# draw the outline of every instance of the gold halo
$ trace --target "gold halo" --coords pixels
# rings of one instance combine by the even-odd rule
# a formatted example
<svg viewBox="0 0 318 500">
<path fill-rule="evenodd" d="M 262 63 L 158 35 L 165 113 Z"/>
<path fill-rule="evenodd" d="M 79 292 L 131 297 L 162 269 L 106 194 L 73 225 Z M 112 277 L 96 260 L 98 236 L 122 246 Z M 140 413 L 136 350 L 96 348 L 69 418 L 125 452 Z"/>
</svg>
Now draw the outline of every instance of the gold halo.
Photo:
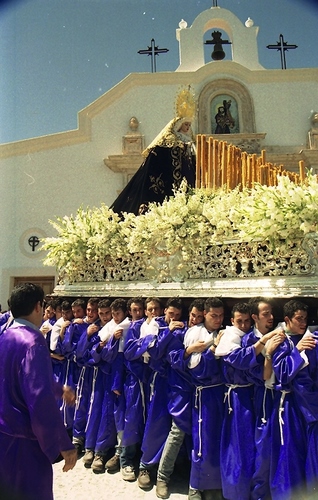
<svg viewBox="0 0 318 500">
<path fill-rule="evenodd" d="M 184 118 L 186 117 L 192 120 L 195 118 L 196 112 L 196 105 L 194 93 L 191 89 L 190 84 L 188 87 L 181 90 L 180 91 L 177 96 L 175 105 L 176 111 L 176 116 L 180 118 Z"/>
</svg>

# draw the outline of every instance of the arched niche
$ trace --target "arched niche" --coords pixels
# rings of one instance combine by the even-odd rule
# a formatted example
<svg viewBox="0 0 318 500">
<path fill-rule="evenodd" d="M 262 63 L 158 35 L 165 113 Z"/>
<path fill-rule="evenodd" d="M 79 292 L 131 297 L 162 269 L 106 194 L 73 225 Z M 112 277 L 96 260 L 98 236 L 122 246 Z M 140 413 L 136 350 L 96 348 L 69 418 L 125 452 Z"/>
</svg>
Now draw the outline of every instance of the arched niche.
<svg viewBox="0 0 318 500">
<path fill-rule="evenodd" d="M 209 82 L 202 90 L 198 99 L 198 134 L 213 134 L 212 125 L 215 121 L 215 108 L 217 108 L 218 98 L 221 104 L 224 99 L 232 101 L 233 107 L 237 116 L 239 130 L 235 128 L 236 133 L 245 134 L 252 134 L 256 133 L 255 122 L 255 116 L 253 102 L 249 92 L 245 86 L 238 82 L 230 79 L 220 79 Z"/>
</svg>

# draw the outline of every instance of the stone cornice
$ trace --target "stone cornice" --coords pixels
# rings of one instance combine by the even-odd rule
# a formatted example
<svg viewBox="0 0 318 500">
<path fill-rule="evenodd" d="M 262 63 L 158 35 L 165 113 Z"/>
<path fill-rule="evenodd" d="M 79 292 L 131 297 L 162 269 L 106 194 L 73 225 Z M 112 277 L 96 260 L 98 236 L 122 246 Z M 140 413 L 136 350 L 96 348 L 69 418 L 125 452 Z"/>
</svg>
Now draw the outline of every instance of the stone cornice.
<svg viewBox="0 0 318 500">
<path fill-rule="evenodd" d="M 135 173 L 142 163 L 143 159 L 142 155 L 135 154 L 133 155 L 112 155 L 104 159 L 104 164 L 114 172 L 120 172 L 124 173 L 131 174 Z"/>
</svg>

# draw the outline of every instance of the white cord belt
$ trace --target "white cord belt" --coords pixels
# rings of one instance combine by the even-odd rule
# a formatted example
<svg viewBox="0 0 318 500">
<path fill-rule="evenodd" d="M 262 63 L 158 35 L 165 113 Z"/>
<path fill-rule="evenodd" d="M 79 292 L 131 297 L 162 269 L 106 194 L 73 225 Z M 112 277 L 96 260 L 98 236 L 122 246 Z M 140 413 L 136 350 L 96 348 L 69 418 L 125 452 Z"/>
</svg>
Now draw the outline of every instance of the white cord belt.
<svg viewBox="0 0 318 500">
<path fill-rule="evenodd" d="M 155 384 L 156 378 L 158 374 L 158 372 L 154 372 L 153 379 L 152 377 L 152 382 L 150 384 L 150 401 L 152 400 L 154 393 Z"/>
<path fill-rule="evenodd" d="M 83 366 L 80 373 L 77 387 L 76 394 L 76 402 L 74 416 L 74 421 L 76 416 L 80 403 L 80 401 L 82 397 L 82 393 L 83 389 L 84 379 L 86 367 L 84 366 Z"/>
<path fill-rule="evenodd" d="M 284 445 L 283 426 L 284 424 L 283 417 L 284 407 L 284 403 L 286 395 L 287 394 L 291 392 L 290 390 L 281 390 L 281 395 L 280 399 L 278 415 L 279 423 L 280 435 L 281 441 L 281 445 Z"/>
<path fill-rule="evenodd" d="M 267 423 L 266 412 L 266 400 L 268 392 L 269 391 L 271 391 L 271 395 L 273 400 L 273 389 L 265 386 L 265 390 L 264 390 L 262 406 L 263 414 L 261 420 L 262 423 L 265 424 Z"/>
<path fill-rule="evenodd" d="M 228 411 L 230 414 L 233 410 L 233 408 L 231 406 L 231 394 L 232 390 L 238 388 L 242 388 L 249 387 L 253 385 L 254 384 L 251 383 L 243 385 L 237 384 L 226 384 L 226 387 L 228 387 L 228 391 L 225 393 L 224 398 L 224 403 L 225 403 L 227 399 L 228 404 Z"/>
<path fill-rule="evenodd" d="M 225 385 L 222 383 L 218 383 L 220 384 L 216 384 L 205 386 L 198 386 L 196 387 L 195 398 L 195 402 L 194 406 L 198 409 L 198 427 L 199 445 L 199 449 L 197 454 L 200 458 L 202 455 L 202 401 L 201 394 L 203 389 L 211 388 L 220 386 Z"/>
<path fill-rule="evenodd" d="M 93 370 L 92 390 L 91 393 L 89 408 L 85 432 L 87 432 L 87 430 L 91 416 L 92 410 L 95 394 L 95 390 L 96 380 L 98 372 L 98 367 L 94 367 Z"/>
<path fill-rule="evenodd" d="M 146 410 L 145 397 L 143 383 L 138 378 L 138 381 L 140 389 L 142 405 L 143 413 L 143 421 L 145 425 L 146 419 Z"/>
<path fill-rule="evenodd" d="M 66 412 L 66 403 L 64 399 L 62 400 L 62 404 L 59 410 L 63 412 L 63 422 L 65 427 L 67 427 Z M 68 380 L 70 363 L 70 359 L 67 359 L 66 373 L 63 386 L 67 386 L 68 384 Z"/>
</svg>

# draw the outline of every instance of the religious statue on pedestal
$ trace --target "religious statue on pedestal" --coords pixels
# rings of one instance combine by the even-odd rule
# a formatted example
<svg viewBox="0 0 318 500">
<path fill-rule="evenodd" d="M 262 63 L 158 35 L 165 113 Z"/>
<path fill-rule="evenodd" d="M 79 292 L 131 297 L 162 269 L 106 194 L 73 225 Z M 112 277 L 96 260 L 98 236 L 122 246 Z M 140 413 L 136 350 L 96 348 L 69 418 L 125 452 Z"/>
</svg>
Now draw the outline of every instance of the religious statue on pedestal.
<svg viewBox="0 0 318 500">
<path fill-rule="evenodd" d="M 235 123 L 235 121 L 232 116 L 230 111 L 231 101 L 231 100 L 225 101 L 227 100 L 223 100 L 223 106 L 218 107 L 218 111 L 215 117 L 216 123 L 215 135 L 216 134 L 228 134 L 230 133 L 230 129 L 234 127 Z"/>
<path fill-rule="evenodd" d="M 192 130 L 191 125 L 196 113 L 196 103 L 192 92 L 187 88 L 179 93 L 176 100 L 176 117 L 172 119 L 142 153 L 145 159 L 141 166 L 114 202 L 111 207 L 116 213 L 129 212 L 137 214 L 143 213 L 150 202 L 162 203 L 165 198 L 173 195 L 173 189 L 179 187 L 184 178 L 190 188 L 195 186 L 195 140 Z"/>
<path fill-rule="evenodd" d="M 308 133 L 308 143 L 309 149 L 318 149 L 318 114 L 317 112 L 313 112 L 311 116 L 311 123 L 312 127 Z"/>
</svg>

